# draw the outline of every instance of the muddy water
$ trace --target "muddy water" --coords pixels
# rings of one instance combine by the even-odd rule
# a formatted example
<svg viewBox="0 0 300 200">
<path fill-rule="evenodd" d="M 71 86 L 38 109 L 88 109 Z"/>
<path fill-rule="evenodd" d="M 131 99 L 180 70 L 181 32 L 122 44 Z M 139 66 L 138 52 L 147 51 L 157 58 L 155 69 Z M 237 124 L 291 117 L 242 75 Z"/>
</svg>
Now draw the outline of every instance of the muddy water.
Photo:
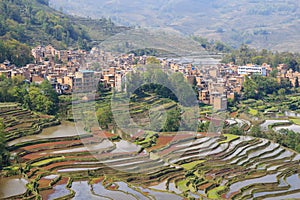
<svg viewBox="0 0 300 200">
<path fill-rule="evenodd" d="M 114 153 L 118 153 L 133 152 L 138 152 L 140 149 L 141 148 L 137 145 L 124 140 L 122 140 L 120 141 L 115 143 L 116 145 L 116 149 L 111 152 Z"/>
<path fill-rule="evenodd" d="M 23 194 L 25 193 L 27 189 L 26 190 L 26 185 L 28 182 L 24 179 L 13 178 L 9 177 L 11 178 L 0 178 L 0 199 L 7 198 L 14 196 Z"/>
<path fill-rule="evenodd" d="M 21 143 L 24 142 L 31 141 L 39 139 L 52 138 L 64 137 L 75 136 L 79 134 L 76 128 L 74 123 L 67 122 L 63 122 L 61 125 L 47 128 L 43 129 L 43 130 L 40 134 L 23 137 L 9 142 L 8 145 L 11 146 L 15 144 Z"/>
<path fill-rule="evenodd" d="M 105 140 L 99 144 L 90 145 L 86 145 L 83 147 L 70 148 L 63 150 L 55 151 L 51 152 L 54 154 L 71 153 L 77 152 L 90 151 L 96 151 L 103 150 L 105 149 L 113 146 L 112 142 L 109 141 L 109 140 Z"/>
</svg>

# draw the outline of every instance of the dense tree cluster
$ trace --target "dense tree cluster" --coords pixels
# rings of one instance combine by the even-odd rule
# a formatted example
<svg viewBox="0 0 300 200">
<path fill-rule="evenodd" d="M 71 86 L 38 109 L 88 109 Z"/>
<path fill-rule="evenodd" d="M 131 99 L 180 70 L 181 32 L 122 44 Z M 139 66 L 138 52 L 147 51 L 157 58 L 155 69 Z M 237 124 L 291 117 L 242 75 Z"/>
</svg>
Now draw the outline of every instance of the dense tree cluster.
<svg viewBox="0 0 300 200">
<path fill-rule="evenodd" d="M 110 104 L 108 104 L 103 107 L 101 107 L 97 109 L 96 114 L 99 124 L 101 128 L 108 129 L 108 127 L 111 123 L 112 125 L 113 120 L 113 116 Z"/>
<path fill-rule="evenodd" d="M 133 94 L 141 95 L 145 92 L 153 92 L 163 98 L 168 98 L 180 103 L 184 106 L 192 106 L 197 104 L 197 95 L 194 91 L 192 86 L 185 80 L 182 73 L 173 73 L 169 75 L 161 69 L 155 67 L 147 66 L 149 68 L 143 72 L 143 70 L 138 70 L 137 72 L 128 74 L 126 77 L 126 91 L 129 96 Z M 149 63 L 154 62 L 153 60 Z"/>
<path fill-rule="evenodd" d="M 0 12 L 2 13 L 0 17 L 0 36 L 4 36 L 4 38 L 14 39 L 19 41 L 22 43 L 32 44 L 34 40 L 39 39 L 42 41 L 45 40 L 48 42 L 54 40 L 61 42 L 61 44 L 69 45 L 73 42 L 81 43 L 85 40 L 89 40 L 90 39 L 88 35 L 83 28 L 74 24 L 69 18 L 65 17 L 61 14 L 51 12 L 40 7 L 33 1 L 24 0 L 18 1 L 4 0 L 0 2 Z M 36 2 L 46 5 L 48 5 L 48 1 L 40 0 Z"/>
<path fill-rule="evenodd" d="M 231 51 L 232 52 L 226 55 L 225 55 L 222 62 L 225 63 L 229 63 L 231 62 L 237 65 L 245 65 L 251 63 L 261 65 L 265 63 L 269 64 L 274 68 L 278 66 L 278 64 L 285 64 L 291 69 L 294 71 L 300 71 L 300 54 L 298 53 L 282 52 L 281 53 L 277 52 L 269 51 L 265 49 L 259 51 L 255 49 L 251 48 L 246 45 L 242 45 L 239 49 Z"/>
<path fill-rule="evenodd" d="M 58 110 L 58 96 L 56 92 L 52 87 L 49 81 L 45 81 L 40 85 L 29 84 L 25 82 L 23 77 L 21 76 L 14 77 L 10 79 L 2 76 L 0 79 L 0 102 L 17 102 L 21 104 L 25 107 L 31 110 L 43 113 L 55 115 Z"/>
<path fill-rule="evenodd" d="M 253 137 L 265 138 L 273 141 L 279 144 L 292 149 L 295 150 L 300 153 L 300 134 L 293 131 L 287 129 L 283 129 L 278 132 L 276 132 L 272 130 L 270 130 L 266 132 L 261 131 L 259 125 L 255 125 L 251 128 L 250 133 L 250 135 L 255 136 Z"/>
<path fill-rule="evenodd" d="M 123 94 L 128 96 L 132 103 L 136 102 L 140 99 L 145 97 L 150 94 L 154 94 L 160 98 L 169 99 L 179 103 L 176 106 L 169 109 L 166 114 L 166 121 L 164 121 L 162 126 L 154 126 L 149 129 L 156 131 L 162 131 L 169 132 L 181 130 L 197 130 L 197 121 L 195 115 L 199 114 L 195 112 L 198 108 L 197 95 L 194 90 L 192 85 L 189 84 L 181 73 L 174 73 L 168 74 L 160 68 L 154 66 L 160 63 L 155 58 L 151 57 L 146 61 L 149 65 L 141 67 L 134 72 L 126 75 L 126 81 L 123 89 L 126 89 L 126 93 Z M 103 105 L 99 108 L 98 108 L 96 113 L 100 126 L 106 129 L 110 125 L 115 123 L 112 114 L 111 107 L 108 105 Z M 123 119 L 119 123 L 124 123 L 124 127 L 129 124 L 129 119 Z M 119 99 L 121 94 L 113 93 L 113 98 Z M 122 118 L 122 115 L 118 116 Z M 160 121 L 156 123 L 159 124 Z M 152 119 L 152 121 L 156 119 Z"/>
<path fill-rule="evenodd" d="M 181 125 L 180 123 L 181 119 L 180 109 L 172 109 L 167 112 L 167 119 L 165 123 L 164 122 L 163 130 L 161 131 L 166 132 L 175 132 L 179 130 Z"/>
<path fill-rule="evenodd" d="M 224 129 L 224 133 L 228 133 L 236 135 L 243 135 L 247 134 L 253 136 L 253 137 L 264 138 L 272 141 L 286 147 L 294 150 L 300 153 L 300 134 L 290 130 L 286 129 L 282 129 L 278 132 L 271 129 L 267 131 L 262 131 L 260 127 L 260 125 L 253 125 L 249 133 L 247 131 L 247 133 L 242 129 L 236 125 Z"/>
<path fill-rule="evenodd" d="M 289 93 L 292 86 L 290 82 L 286 79 L 281 79 L 280 83 L 275 79 L 277 78 L 270 77 L 266 77 L 258 75 L 253 75 L 251 78 L 247 76 L 245 77 L 245 81 L 243 85 L 243 97 L 247 99 L 253 98 L 254 99 L 261 99 L 267 95 L 272 94 L 283 96 L 287 93 Z"/>
<path fill-rule="evenodd" d="M 31 61 L 32 59 L 30 52 L 31 47 L 41 44 L 46 45 L 51 44 L 59 49 L 65 49 L 70 46 L 83 49 L 89 50 L 92 45 L 92 41 L 103 41 L 106 37 L 122 31 L 124 27 L 116 27 L 111 21 L 104 18 L 97 20 L 78 18 L 65 15 L 48 7 L 49 1 L 45 0 L 0 0 L 0 7 L 0 63 L 6 59 L 19 66 L 24 65 Z"/>
<path fill-rule="evenodd" d="M 21 43 L 16 40 L 10 40 L 6 41 L 0 41 L 0 63 L 2 63 L 6 60 L 10 60 L 9 61 L 17 66 L 23 66 L 33 61 L 33 58 L 31 53 L 31 49 L 26 45 Z"/>
</svg>

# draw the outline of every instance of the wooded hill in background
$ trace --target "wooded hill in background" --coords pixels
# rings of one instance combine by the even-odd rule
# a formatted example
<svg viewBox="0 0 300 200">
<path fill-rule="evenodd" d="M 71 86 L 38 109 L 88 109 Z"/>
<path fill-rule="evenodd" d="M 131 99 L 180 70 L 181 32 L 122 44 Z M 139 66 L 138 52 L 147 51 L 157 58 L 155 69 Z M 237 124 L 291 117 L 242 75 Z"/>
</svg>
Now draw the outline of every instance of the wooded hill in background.
<svg viewBox="0 0 300 200">
<path fill-rule="evenodd" d="M 31 52 L 31 47 L 42 44 L 45 45 L 51 44 L 58 49 L 67 49 L 68 47 L 79 48 L 88 50 L 91 46 L 104 40 L 108 37 L 129 28 L 114 25 L 111 20 L 103 18 L 96 20 L 68 16 L 60 12 L 53 9 L 48 6 L 48 0 L 0 0 L 0 63 L 7 59 L 18 66 L 24 65 L 31 61 L 32 61 Z"/>
</svg>

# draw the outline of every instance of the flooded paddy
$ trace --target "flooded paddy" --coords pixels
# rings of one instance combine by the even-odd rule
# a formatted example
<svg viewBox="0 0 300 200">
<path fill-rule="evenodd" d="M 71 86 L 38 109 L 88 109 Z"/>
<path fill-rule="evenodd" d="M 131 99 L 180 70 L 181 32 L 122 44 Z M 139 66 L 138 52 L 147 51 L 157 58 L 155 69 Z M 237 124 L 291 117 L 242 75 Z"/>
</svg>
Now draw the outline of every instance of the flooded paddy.
<svg viewBox="0 0 300 200">
<path fill-rule="evenodd" d="M 294 125 L 286 126 L 282 126 L 274 127 L 275 132 L 276 131 L 280 131 L 282 129 L 287 129 L 295 132 L 300 133 L 300 126 L 298 125 L 292 124 Z"/>
<path fill-rule="evenodd" d="M 122 140 L 118 142 L 115 142 L 116 146 L 116 149 L 111 152 L 113 153 L 118 153 L 133 152 L 137 152 L 142 148 L 137 145 L 124 140 Z"/>
<path fill-rule="evenodd" d="M 233 193 L 238 191 L 242 188 L 249 185 L 257 183 L 276 183 L 277 181 L 276 177 L 277 177 L 278 174 L 270 174 L 272 175 L 267 175 L 260 178 L 256 178 L 243 181 L 238 182 L 233 184 L 229 187 L 229 191 L 226 196 L 226 198 L 229 198 Z"/>
<path fill-rule="evenodd" d="M 63 185 L 57 185 L 53 187 L 54 192 L 48 196 L 48 199 L 51 200 L 64 196 L 70 194 L 70 191 L 66 188 L 66 184 L 61 184 Z"/>
<path fill-rule="evenodd" d="M 184 199 L 182 190 L 191 197 L 198 198 L 203 195 L 204 199 L 210 193 L 209 185 L 215 183 L 220 177 L 224 177 L 221 183 L 229 192 L 224 191 L 223 195 L 227 197 L 239 192 L 241 188 L 257 183 L 277 183 L 277 174 L 270 174 L 257 178 L 241 179 L 240 175 L 248 171 L 244 167 L 249 163 L 253 170 L 258 169 L 271 173 L 270 168 L 275 169 L 282 166 L 283 170 L 288 168 L 292 158 L 299 158 L 298 154 L 294 157 L 294 152 L 279 146 L 264 139 L 256 139 L 252 137 L 244 136 L 231 141 L 218 137 L 201 137 L 189 139 L 182 137 L 173 143 L 166 143 L 164 147 L 153 152 L 147 148 L 142 152 L 138 154 L 141 150 L 140 146 L 126 140 L 112 141 L 95 137 L 99 143 L 89 138 L 86 144 L 71 140 L 66 143 L 70 148 L 57 143 L 53 149 L 49 148 L 52 143 L 38 146 L 29 144 L 25 147 L 20 147 L 18 151 L 24 153 L 25 163 L 32 159 L 41 159 L 41 161 L 29 162 L 31 174 L 35 170 L 45 170 L 48 174 L 41 179 L 48 180 L 55 180 L 59 173 L 66 182 L 54 184 L 52 189 L 42 194 L 49 199 L 54 199 L 75 193 L 74 199 L 166 199 L 179 200 Z M 21 142 L 47 138 L 56 138 L 70 136 L 74 136 L 78 134 L 73 123 L 64 123 L 59 126 L 46 129 L 40 134 L 26 137 L 10 142 L 14 144 Z M 298 176 L 291 176 L 284 180 L 283 178 L 280 182 L 284 181 L 292 187 L 288 191 L 297 190 L 300 180 Z M 59 154 L 63 159 L 43 164 L 39 166 L 34 166 L 35 163 L 50 160 L 49 154 Z M 12 194 L 13 196 L 26 192 L 26 183 L 22 183 L 24 189 Z M 75 178 L 70 189 L 66 188 L 67 181 Z M 88 182 L 103 176 L 104 172 L 106 180 Z M 206 181 L 199 188 L 195 185 L 190 183 L 191 181 L 200 183 Z M 36 180 L 40 172 L 36 172 L 30 181 Z M 188 166 L 193 173 L 186 177 L 188 171 L 184 166 Z M 270 193 L 261 192 L 255 195 L 259 197 Z M 177 178 L 181 180 L 186 178 L 188 182 L 178 183 Z M 233 178 L 237 178 L 235 183 L 227 185 Z M 192 164 L 200 160 L 204 161 L 199 165 Z M 206 174 L 202 174 L 203 168 L 210 171 Z M 8 196 L 8 192 L 2 192 L 1 196 Z M 98 157 L 92 155 L 87 151 L 93 151 Z M 215 168 L 212 162 L 219 166 Z M 273 191 L 279 194 L 283 191 Z M 15 188 L 15 183 L 10 187 Z M 110 173 L 116 173 L 113 177 Z M 45 181 L 45 187 L 49 183 Z M 280 162 L 275 162 L 281 158 Z M 92 177 L 87 178 L 87 174 Z M 119 175 L 123 178 L 118 179 Z"/>
<path fill-rule="evenodd" d="M 18 195 L 24 194 L 26 191 L 26 185 L 28 182 L 27 180 L 23 179 L 15 178 L 12 177 L 8 178 L 0 178 L 0 199 L 7 198 Z"/>
<path fill-rule="evenodd" d="M 269 126 L 277 123 L 288 123 L 291 121 L 287 120 L 267 120 L 262 124 L 260 126 L 262 129 L 263 130 L 267 131 Z"/>
<path fill-rule="evenodd" d="M 67 137 L 80 135 L 76 128 L 74 123 L 67 122 L 63 122 L 63 123 L 57 126 L 47 128 L 43 129 L 41 133 L 40 134 L 27 136 L 8 142 L 8 146 L 11 146 L 19 143 L 37 140 L 40 139 L 56 138 L 63 137 Z"/>
</svg>

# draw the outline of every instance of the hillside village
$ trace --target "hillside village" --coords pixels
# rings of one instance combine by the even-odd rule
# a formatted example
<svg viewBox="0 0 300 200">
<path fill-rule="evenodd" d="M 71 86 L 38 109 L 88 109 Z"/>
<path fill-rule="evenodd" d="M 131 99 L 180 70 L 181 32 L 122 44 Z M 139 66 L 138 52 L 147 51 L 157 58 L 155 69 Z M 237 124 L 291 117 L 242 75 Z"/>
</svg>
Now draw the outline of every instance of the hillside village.
<svg viewBox="0 0 300 200">
<path fill-rule="evenodd" d="M 101 82 L 102 87 L 109 89 L 113 88 L 117 91 L 121 91 L 123 78 L 127 73 L 132 71 L 135 66 L 149 64 L 149 56 L 136 56 L 132 54 L 114 55 L 113 53 L 101 51 L 100 49 L 94 48 L 89 52 L 81 50 L 57 50 L 50 45 L 46 46 L 38 46 L 31 51 L 34 58 L 34 63 L 27 64 L 26 66 L 19 68 L 7 61 L 0 65 L 0 75 L 10 78 L 17 76 L 23 76 L 28 83 L 40 84 L 46 79 L 51 82 L 58 94 L 70 94 L 76 91 L 93 92 Z M 238 66 L 231 64 L 220 64 L 213 66 L 196 66 L 191 63 L 177 63 L 171 59 L 161 58 L 159 61 L 162 68 L 182 73 L 188 82 L 197 86 L 199 94 L 199 102 L 213 106 L 215 110 L 227 110 L 227 99 L 234 99 L 237 95 L 241 95 L 244 81 L 246 76 L 253 74 L 260 74 L 263 76 L 269 76 L 273 69 L 266 63 L 260 66 L 253 64 L 249 64 L 245 66 Z M 300 73 L 289 69 L 284 63 L 277 66 L 278 73 L 277 76 L 278 83 L 283 80 L 288 80 L 294 86 L 299 83 Z"/>
</svg>

